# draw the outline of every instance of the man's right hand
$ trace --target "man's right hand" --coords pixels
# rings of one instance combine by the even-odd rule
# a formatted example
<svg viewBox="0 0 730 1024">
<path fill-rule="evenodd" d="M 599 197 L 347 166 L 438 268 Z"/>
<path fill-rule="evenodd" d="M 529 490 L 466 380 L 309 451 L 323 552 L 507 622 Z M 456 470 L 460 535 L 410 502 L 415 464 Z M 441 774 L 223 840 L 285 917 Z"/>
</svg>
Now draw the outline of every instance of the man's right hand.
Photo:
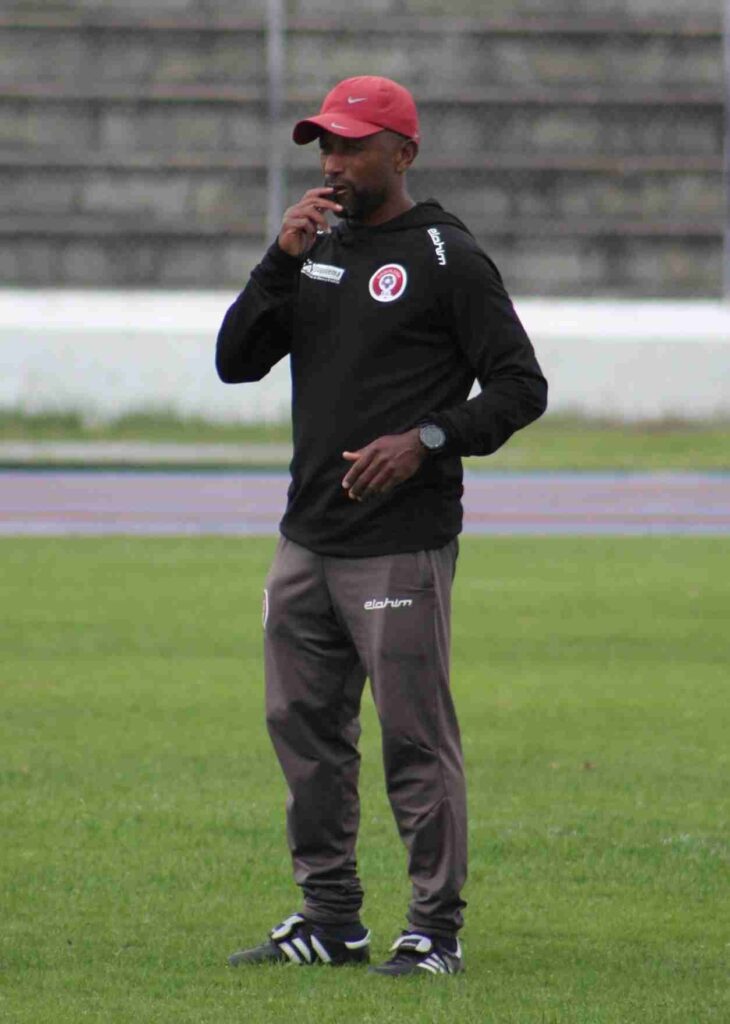
<svg viewBox="0 0 730 1024">
<path fill-rule="evenodd" d="M 278 240 L 279 247 L 288 254 L 295 257 L 300 257 L 306 254 L 314 243 L 318 228 L 328 233 L 329 227 L 325 214 L 325 210 L 342 211 L 342 206 L 329 198 L 334 189 L 330 187 L 321 187 L 308 190 L 298 203 L 286 210 Z"/>
</svg>

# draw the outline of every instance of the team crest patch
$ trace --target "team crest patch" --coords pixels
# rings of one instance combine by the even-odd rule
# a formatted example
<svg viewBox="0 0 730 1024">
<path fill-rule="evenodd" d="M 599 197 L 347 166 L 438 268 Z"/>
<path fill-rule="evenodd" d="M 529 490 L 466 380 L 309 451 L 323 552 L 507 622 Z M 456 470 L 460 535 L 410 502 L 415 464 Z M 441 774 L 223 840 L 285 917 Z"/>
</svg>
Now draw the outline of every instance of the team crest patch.
<svg viewBox="0 0 730 1024">
<path fill-rule="evenodd" d="M 381 267 L 370 277 L 369 286 L 370 295 L 377 301 L 386 303 L 394 301 L 401 297 L 405 290 L 407 283 L 407 273 L 404 267 L 398 264 L 392 263 Z"/>
</svg>

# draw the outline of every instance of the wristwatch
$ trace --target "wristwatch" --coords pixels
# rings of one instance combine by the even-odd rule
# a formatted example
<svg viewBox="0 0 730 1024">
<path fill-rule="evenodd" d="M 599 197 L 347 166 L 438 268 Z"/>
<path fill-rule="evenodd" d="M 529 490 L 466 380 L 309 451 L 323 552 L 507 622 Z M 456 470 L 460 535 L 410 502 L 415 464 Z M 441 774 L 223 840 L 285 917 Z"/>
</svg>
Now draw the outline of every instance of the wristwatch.
<svg viewBox="0 0 730 1024">
<path fill-rule="evenodd" d="M 430 453 L 435 454 L 441 451 L 445 445 L 446 441 L 446 433 L 442 428 L 433 423 L 428 422 L 420 425 L 419 430 L 419 439 L 424 448 Z"/>
</svg>

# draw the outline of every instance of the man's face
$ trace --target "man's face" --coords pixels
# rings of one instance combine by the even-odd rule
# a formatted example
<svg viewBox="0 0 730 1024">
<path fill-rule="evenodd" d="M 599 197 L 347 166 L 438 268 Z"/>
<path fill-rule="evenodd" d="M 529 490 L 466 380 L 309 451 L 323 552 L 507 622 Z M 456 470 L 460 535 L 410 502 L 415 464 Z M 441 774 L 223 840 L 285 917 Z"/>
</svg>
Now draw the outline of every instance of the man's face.
<svg viewBox="0 0 730 1024">
<path fill-rule="evenodd" d="M 399 176 L 396 170 L 401 143 L 393 133 L 384 131 L 361 139 L 349 139 L 326 132 L 322 133 L 319 140 L 321 163 L 325 185 L 336 189 L 332 198 L 344 207 L 340 216 L 357 221 L 363 221 L 384 204 L 391 193 Z"/>
</svg>

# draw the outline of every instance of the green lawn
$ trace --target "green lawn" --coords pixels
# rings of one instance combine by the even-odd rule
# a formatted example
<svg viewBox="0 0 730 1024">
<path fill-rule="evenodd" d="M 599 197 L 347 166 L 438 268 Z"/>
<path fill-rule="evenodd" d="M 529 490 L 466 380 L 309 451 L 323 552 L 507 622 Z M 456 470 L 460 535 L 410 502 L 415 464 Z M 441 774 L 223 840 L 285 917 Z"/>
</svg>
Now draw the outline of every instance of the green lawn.
<svg viewBox="0 0 730 1024">
<path fill-rule="evenodd" d="M 285 847 L 283 812 L 285 793 L 262 723 L 260 590 L 274 539 L 6 539 L 0 542 L 1 633 L 0 776 L 2 928 L 0 934 L 0 1019 L 14 1024 L 300 1022 L 519 1024 L 722 1024 L 730 1019 L 730 730 L 727 615 L 730 548 L 724 539 L 634 538 L 465 539 L 462 543 L 454 613 L 454 686 L 461 715 L 470 787 L 471 871 L 464 942 L 468 973 L 459 978 L 382 979 L 354 970 L 267 968 L 228 970 L 225 955 L 243 942 L 254 942 L 297 905 Z M 363 819 L 360 858 L 376 958 L 402 926 L 407 897 L 404 858 L 382 789 L 377 730 L 369 698 L 364 713 Z"/>
<path fill-rule="evenodd" d="M 470 468 L 508 470 L 582 470 L 609 469 L 632 470 L 730 470 L 730 421 L 721 418 L 703 421 L 663 420 L 629 423 L 550 414 L 517 434 L 492 457 L 467 460 Z M 288 423 L 218 424 L 200 419 L 182 419 L 162 414 L 129 415 L 108 423 L 87 424 L 78 414 L 32 415 L 0 411 L 0 441 L 150 441 L 200 444 L 221 443 L 234 445 L 290 443 L 291 433 Z M 287 466 L 289 456 L 273 450 L 267 464 Z M 236 457 L 240 465 L 246 465 L 250 458 L 243 449 Z M 261 465 L 262 457 L 259 452 L 255 461 Z"/>
<path fill-rule="evenodd" d="M 90 421 L 77 412 L 42 413 L 34 414 L 0 408 L 0 440 L 79 441 L 114 441 L 135 440 L 190 443 L 288 442 L 292 438 L 289 422 L 219 423 L 195 417 L 182 418 L 172 414 L 148 412 L 125 415 L 113 420 Z"/>
</svg>

